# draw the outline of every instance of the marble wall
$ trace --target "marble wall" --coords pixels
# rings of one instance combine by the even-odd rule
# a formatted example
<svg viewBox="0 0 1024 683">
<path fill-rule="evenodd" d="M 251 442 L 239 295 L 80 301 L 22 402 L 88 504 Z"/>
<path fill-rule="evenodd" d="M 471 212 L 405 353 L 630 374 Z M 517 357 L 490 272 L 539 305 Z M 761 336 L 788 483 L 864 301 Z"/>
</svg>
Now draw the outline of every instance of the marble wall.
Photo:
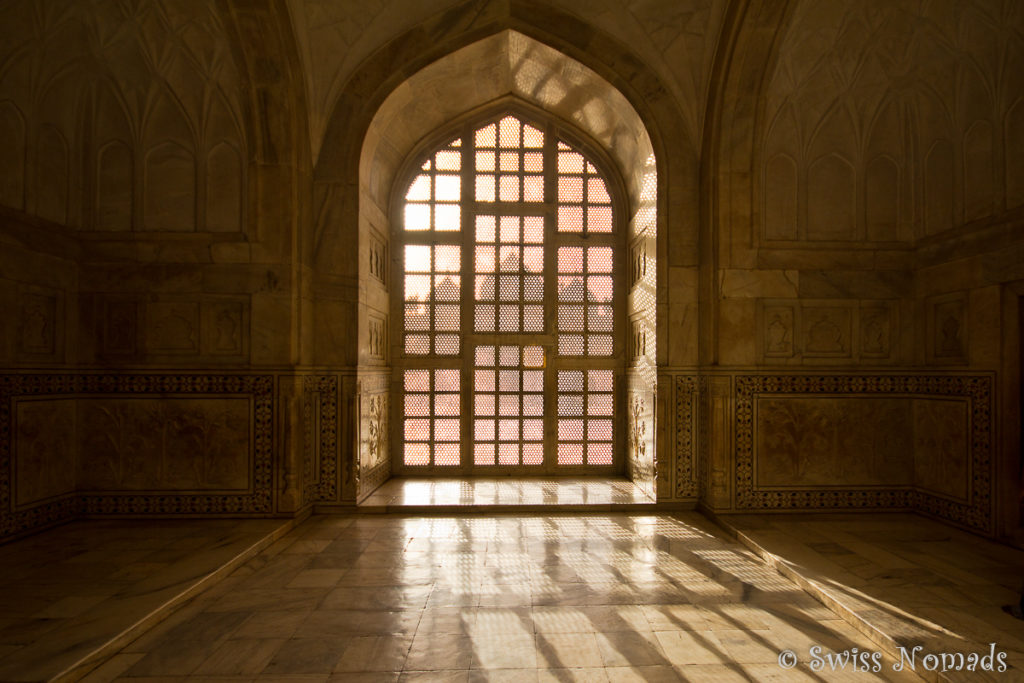
<svg viewBox="0 0 1024 683">
<path fill-rule="evenodd" d="M 498 96 L 512 95 L 552 112 L 597 139 L 621 167 L 632 210 L 624 258 L 630 277 L 625 430 L 630 473 L 662 501 L 720 510 L 917 509 L 981 533 L 1004 534 L 1020 525 L 1020 298 L 1024 285 L 1024 180 L 1024 9 L 1013 0 L 971 0 L 959 3 L 725 0 L 578 3 L 570 0 L 321 2 L 317 0 L 70 2 L 15 0 L 0 11 L 0 352 L 4 394 L 0 406 L 0 535 L 14 534 L 81 513 L 292 514 L 311 505 L 348 505 L 388 477 L 388 373 L 394 358 L 389 192 L 406 154 L 439 125 Z"/>
<path fill-rule="evenodd" d="M 23 373 L 0 376 L 0 540 L 81 514 L 289 515 L 315 503 L 350 504 L 355 501 L 357 469 L 340 444 L 355 443 L 355 383 L 352 375 L 210 374 L 169 374 Z M 292 398 L 299 419 L 289 420 L 288 399 Z"/>
<path fill-rule="evenodd" d="M 994 533 L 995 452 L 994 379 L 993 374 L 732 374 L 719 372 L 701 375 L 675 374 L 675 443 L 673 449 L 676 499 L 695 501 L 719 513 L 748 511 L 906 509 L 922 511 L 983 534 Z M 687 487 L 690 472 L 697 472 L 698 487 Z"/>
</svg>

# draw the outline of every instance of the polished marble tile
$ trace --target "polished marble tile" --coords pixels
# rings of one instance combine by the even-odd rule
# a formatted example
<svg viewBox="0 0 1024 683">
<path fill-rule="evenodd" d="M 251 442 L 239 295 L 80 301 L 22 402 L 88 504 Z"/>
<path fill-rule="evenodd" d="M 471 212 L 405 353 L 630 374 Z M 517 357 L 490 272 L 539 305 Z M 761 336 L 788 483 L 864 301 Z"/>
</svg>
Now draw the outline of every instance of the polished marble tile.
<svg viewBox="0 0 1024 683">
<path fill-rule="evenodd" d="M 400 512 L 404 509 L 417 508 L 520 508 L 526 506 L 569 506 L 611 508 L 615 506 L 646 506 L 655 504 L 641 489 L 626 479 L 589 477 L 576 479 L 559 477 L 533 477 L 525 479 L 488 478 L 392 478 L 359 504 L 365 510 Z"/>
<path fill-rule="evenodd" d="M 794 670 L 781 670 L 777 653 L 787 647 L 803 654 L 816 643 L 832 651 L 875 647 L 870 640 L 697 513 L 643 514 L 631 512 L 497 513 L 486 517 L 400 514 L 312 517 L 105 662 L 91 680 L 264 681 L 482 681 L 847 680 L 842 674 L 820 677 L 802 663 Z M 816 549 L 777 529 L 771 531 L 806 558 L 820 557 L 843 572 L 871 567 L 893 592 L 905 587 L 964 591 L 966 586 L 933 565 L 918 573 L 910 553 L 923 551 L 914 541 L 869 551 L 856 525 L 845 523 L 837 540 L 827 541 L 830 530 L 814 522 L 800 528 Z M 1003 624 L 986 622 L 984 604 L 963 611 L 962 625 L 980 635 Z M 50 604 L 33 602 L 33 611 L 0 619 L 0 632 L 33 623 L 46 634 L 35 614 Z M 1006 554 L 987 552 L 979 563 L 995 577 Z M 933 556 L 965 573 L 971 565 L 947 553 Z M 75 610 L 80 604 L 69 602 L 56 609 Z M 958 609 L 926 605 L 922 609 Z"/>
<path fill-rule="evenodd" d="M 45 680 L 69 669 L 155 611 L 162 608 L 278 530 L 291 525 L 279 520 L 91 520 L 74 522 L 0 546 L 0 576 L 4 576 L 4 591 L 0 601 L 0 611 L 8 617 L 0 623 L 0 681 Z M 142 661 L 131 661 L 133 668 Z"/>
<path fill-rule="evenodd" d="M 923 517 L 907 514 L 871 513 L 867 514 L 821 514 L 764 516 L 734 515 L 723 517 L 723 523 L 733 528 L 748 545 L 762 553 L 777 557 L 784 573 L 802 578 L 818 598 L 861 624 L 861 630 L 875 633 L 879 644 L 894 649 L 900 645 L 920 644 L 926 652 L 987 652 L 990 642 L 1006 653 L 1009 660 L 1024 663 L 1024 622 L 1004 613 L 1001 606 L 1019 600 L 1024 578 L 1024 551 L 998 544 Z M 801 621 L 804 631 L 827 623 L 819 612 L 813 625 Z M 827 642 L 821 633 L 812 631 L 809 639 Z M 1016 669 L 1006 674 L 1011 678 L 1024 676 Z"/>
</svg>

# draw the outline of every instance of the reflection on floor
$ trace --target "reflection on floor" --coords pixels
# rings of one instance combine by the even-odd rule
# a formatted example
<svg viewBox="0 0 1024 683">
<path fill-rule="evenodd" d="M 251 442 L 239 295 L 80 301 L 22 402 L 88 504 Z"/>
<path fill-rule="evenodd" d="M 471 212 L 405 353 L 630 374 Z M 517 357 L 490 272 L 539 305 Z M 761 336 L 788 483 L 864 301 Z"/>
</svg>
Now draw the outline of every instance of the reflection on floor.
<svg viewBox="0 0 1024 683">
<path fill-rule="evenodd" d="M 88 680 L 163 681 L 205 680 L 234 681 L 632 681 L 837 680 L 835 675 L 812 673 L 808 667 L 810 648 L 818 644 L 828 651 L 872 650 L 870 641 L 697 514 L 643 515 L 617 513 L 424 517 L 402 515 L 315 516 L 116 655 Z M 918 680 L 892 671 L 887 660 L 882 674 L 850 674 L 852 680 Z M 795 670 L 779 668 L 779 653 L 788 647 L 802 660 Z"/>
<path fill-rule="evenodd" d="M 1001 606 L 1018 602 L 1024 579 L 1024 551 L 997 544 L 937 522 L 909 514 L 825 514 L 821 515 L 727 516 L 722 522 L 737 532 L 752 549 L 781 558 L 775 563 L 784 574 L 795 578 L 826 603 L 846 612 L 850 620 L 883 635 L 892 648 L 922 646 L 921 652 L 988 652 L 993 642 L 1016 670 L 1024 670 L 1024 622 L 1005 613 Z"/>
<path fill-rule="evenodd" d="M 236 520 L 140 521 L 77 521 L 0 547 L 0 681 L 45 681 L 71 668 L 164 605 L 195 590 L 202 581 L 216 579 L 211 574 L 253 555 L 260 547 L 291 526 L 279 520 Z M 137 629 L 104 654 L 109 655 L 142 631 Z"/>
<path fill-rule="evenodd" d="M 439 512 L 448 507 L 460 512 L 477 508 L 492 512 L 509 511 L 517 512 L 550 510 L 551 506 L 558 506 L 561 511 L 628 510 L 641 510 L 656 503 L 639 487 L 625 478 L 580 477 L 486 478 L 394 478 L 386 482 L 360 504 L 360 510 L 367 512 Z"/>
</svg>

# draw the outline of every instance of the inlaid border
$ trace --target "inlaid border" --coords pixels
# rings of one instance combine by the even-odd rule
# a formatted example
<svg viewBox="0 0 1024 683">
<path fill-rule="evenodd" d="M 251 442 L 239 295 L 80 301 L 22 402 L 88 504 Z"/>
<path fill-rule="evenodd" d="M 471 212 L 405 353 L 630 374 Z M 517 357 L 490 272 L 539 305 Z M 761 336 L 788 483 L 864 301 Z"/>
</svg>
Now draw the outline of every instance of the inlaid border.
<svg viewBox="0 0 1024 683">
<path fill-rule="evenodd" d="M 694 412 L 697 407 L 698 389 L 697 377 L 692 376 L 676 376 L 675 399 L 676 406 L 675 425 L 675 496 L 680 498 L 687 497 L 694 497 L 698 495 L 698 482 L 695 465 Z"/>
<path fill-rule="evenodd" d="M 982 375 L 929 376 L 915 375 L 740 375 L 736 378 L 736 507 L 740 509 L 782 510 L 787 509 L 846 509 L 911 507 L 975 530 L 991 533 L 993 528 L 992 457 L 993 420 L 992 411 L 992 376 Z M 970 420 L 970 453 L 972 476 L 969 500 L 965 504 L 912 488 L 868 489 L 857 488 L 821 490 L 759 490 L 754 487 L 754 405 L 756 398 L 765 395 L 833 395 L 837 396 L 890 395 L 917 397 L 953 396 L 968 399 Z"/>
<path fill-rule="evenodd" d="M 335 500 L 338 494 L 338 404 L 339 384 L 338 377 L 333 375 L 304 376 L 303 383 L 303 403 L 306 434 L 304 456 L 310 464 L 315 478 L 305 484 L 304 499 L 305 503 Z M 315 409 L 318 414 L 315 420 L 312 413 Z"/>
</svg>

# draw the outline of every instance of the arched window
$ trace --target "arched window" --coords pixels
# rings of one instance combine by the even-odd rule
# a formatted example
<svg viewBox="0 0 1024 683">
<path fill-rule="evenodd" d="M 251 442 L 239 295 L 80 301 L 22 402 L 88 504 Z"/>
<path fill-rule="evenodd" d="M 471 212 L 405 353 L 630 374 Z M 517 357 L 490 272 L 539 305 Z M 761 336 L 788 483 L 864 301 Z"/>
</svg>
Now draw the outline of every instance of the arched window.
<svg viewBox="0 0 1024 683">
<path fill-rule="evenodd" d="M 394 306 L 396 350 L 394 361 L 401 439 L 392 468 L 397 472 L 492 473 L 515 471 L 551 474 L 619 471 L 623 466 L 622 429 L 615 417 L 625 353 L 623 259 L 624 235 L 620 184 L 610 172 L 611 164 L 579 137 L 551 122 L 508 111 L 463 123 L 413 159 L 398 185 L 394 211 L 402 279 Z"/>
</svg>

